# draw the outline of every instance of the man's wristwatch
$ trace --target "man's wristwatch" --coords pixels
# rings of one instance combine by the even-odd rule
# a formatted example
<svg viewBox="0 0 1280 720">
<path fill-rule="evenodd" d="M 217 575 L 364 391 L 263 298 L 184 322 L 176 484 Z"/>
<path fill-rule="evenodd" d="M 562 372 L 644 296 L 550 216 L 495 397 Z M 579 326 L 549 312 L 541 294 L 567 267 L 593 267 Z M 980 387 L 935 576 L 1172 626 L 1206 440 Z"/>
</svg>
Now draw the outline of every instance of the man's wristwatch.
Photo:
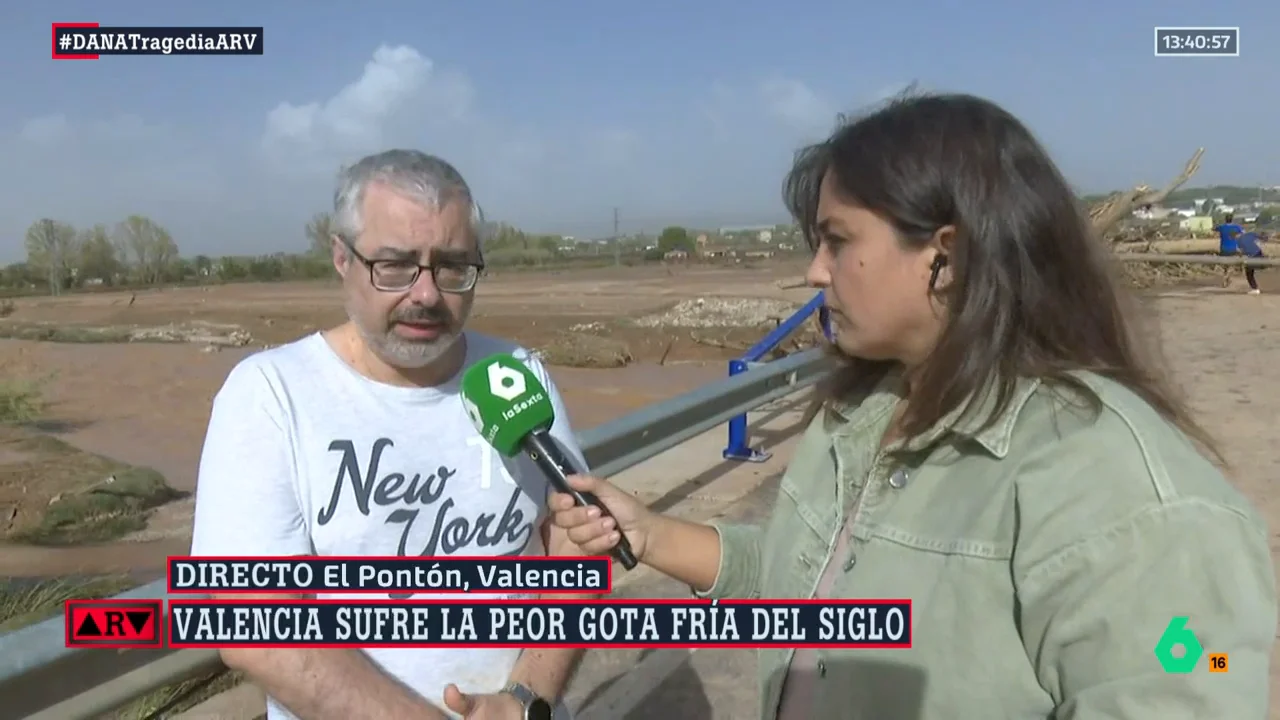
<svg viewBox="0 0 1280 720">
<path fill-rule="evenodd" d="M 539 696 L 526 686 L 516 682 L 511 682 L 504 688 L 502 692 L 510 694 L 523 705 L 523 720 L 553 720 L 553 707 L 551 703 Z"/>
</svg>

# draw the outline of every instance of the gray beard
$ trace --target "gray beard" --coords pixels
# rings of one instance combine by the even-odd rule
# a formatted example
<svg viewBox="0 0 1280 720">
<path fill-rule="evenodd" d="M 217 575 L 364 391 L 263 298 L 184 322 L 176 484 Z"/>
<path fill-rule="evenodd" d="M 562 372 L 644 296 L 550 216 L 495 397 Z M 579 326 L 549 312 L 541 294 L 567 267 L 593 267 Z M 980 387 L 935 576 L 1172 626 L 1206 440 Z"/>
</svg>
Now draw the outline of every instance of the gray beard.
<svg viewBox="0 0 1280 720">
<path fill-rule="evenodd" d="M 452 332 L 430 341 L 409 341 L 395 335 L 393 330 L 389 329 L 382 333 L 372 333 L 357 318 L 355 314 L 348 309 L 348 316 L 362 339 L 372 352 L 383 361 L 394 367 L 405 369 L 419 369 L 427 366 L 444 356 L 461 338 L 461 333 Z"/>
</svg>

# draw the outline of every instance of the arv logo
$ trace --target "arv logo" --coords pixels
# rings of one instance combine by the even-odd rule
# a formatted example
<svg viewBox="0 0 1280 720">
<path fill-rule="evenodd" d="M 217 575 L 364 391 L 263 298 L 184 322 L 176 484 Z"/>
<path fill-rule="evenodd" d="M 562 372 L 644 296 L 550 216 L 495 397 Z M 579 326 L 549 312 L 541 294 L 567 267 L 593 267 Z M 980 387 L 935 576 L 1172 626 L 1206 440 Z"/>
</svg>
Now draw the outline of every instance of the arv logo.
<svg viewBox="0 0 1280 720">
<path fill-rule="evenodd" d="M 507 401 L 513 401 L 523 395 L 528 390 L 526 381 L 522 373 L 515 369 L 504 366 L 498 362 L 494 362 L 488 368 L 489 389 L 492 395 Z"/>
</svg>

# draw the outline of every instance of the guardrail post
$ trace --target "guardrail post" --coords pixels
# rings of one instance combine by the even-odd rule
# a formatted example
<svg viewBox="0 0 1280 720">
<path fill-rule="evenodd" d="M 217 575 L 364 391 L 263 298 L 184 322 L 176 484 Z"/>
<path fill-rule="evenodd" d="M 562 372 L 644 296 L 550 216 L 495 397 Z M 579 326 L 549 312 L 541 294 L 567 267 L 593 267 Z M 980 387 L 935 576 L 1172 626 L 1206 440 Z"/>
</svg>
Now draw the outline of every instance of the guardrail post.
<svg viewBox="0 0 1280 720">
<path fill-rule="evenodd" d="M 808 317 L 816 313 L 823 333 L 829 341 L 832 337 L 828 310 L 823 302 L 823 293 L 819 292 L 812 299 L 763 338 L 754 346 L 745 352 L 742 357 L 729 362 L 729 373 L 731 377 L 746 371 L 801 326 Z M 744 414 L 732 418 L 728 425 L 728 443 L 722 454 L 725 459 L 753 462 L 765 462 L 773 453 L 751 448 L 749 444 L 747 418 Z"/>
<path fill-rule="evenodd" d="M 749 443 L 747 417 L 745 413 L 734 417 L 728 422 L 728 443 L 722 454 L 725 459 L 738 460 L 752 462 L 763 462 L 771 457 L 772 453 L 752 448 Z M 729 373 L 731 377 L 746 371 L 749 367 L 749 363 L 743 359 L 734 359 L 729 361 Z"/>
<path fill-rule="evenodd" d="M 745 352 L 742 357 L 729 362 L 729 373 L 731 377 L 747 370 L 801 326 L 808 317 L 816 313 L 823 333 L 829 341 L 832 337 L 828 311 L 823 301 L 823 293 L 819 292 L 812 299 L 763 338 L 754 346 Z M 721 456 L 727 459 L 755 462 L 763 462 L 771 457 L 772 453 L 751 448 L 749 444 L 747 418 L 743 413 L 730 419 L 728 426 L 728 443 Z"/>
</svg>

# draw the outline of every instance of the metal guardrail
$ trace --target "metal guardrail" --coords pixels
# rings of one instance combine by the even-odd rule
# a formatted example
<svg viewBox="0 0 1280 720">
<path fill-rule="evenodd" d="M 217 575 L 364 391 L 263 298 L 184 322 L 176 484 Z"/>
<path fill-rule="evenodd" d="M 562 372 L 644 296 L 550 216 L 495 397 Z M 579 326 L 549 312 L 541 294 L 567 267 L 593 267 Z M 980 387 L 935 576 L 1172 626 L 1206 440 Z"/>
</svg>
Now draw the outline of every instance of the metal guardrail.
<svg viewBox="0 0 1280 720">
<path fill-rule="evenodd" d="M 64 620 L 61 616 L 0 636 L 0 717 L 46 720 L 78 720 L 92 718 L 122 706 L 158 688 L 217 670 L 222 665 L 216 650 L 99 650 L 65 648 Z M 829 368 L 821 349 L 801 352 L 773 362 L 752 366 L 749 370 L 578 434 L 592 471 L 607 476 L 633 466 L 745 412 L 792 393 L 819 380 Z M 169 598 L 163 579 L 116 596 L 122 598 Z"/>
<path fill-rule="evenodd" d="M 816 313 L 823 333 L 828 339 L 832 338 L 828 312 L 824 304 L 824 294 L 820 291 L 814 297 L 738 358 L 729 361 L 728 368 L 731 377 L 744 372 L 758 363 L 761 359 L 801 326 L 808 318 Z M 747 417 L 745 412 L 729 420 L 727 445 L 722 454 L 725 459 L 739 460 L 751 462 L 765 462 L 773 453 L 750 446 L 747 428 Z"/>
</svg>

